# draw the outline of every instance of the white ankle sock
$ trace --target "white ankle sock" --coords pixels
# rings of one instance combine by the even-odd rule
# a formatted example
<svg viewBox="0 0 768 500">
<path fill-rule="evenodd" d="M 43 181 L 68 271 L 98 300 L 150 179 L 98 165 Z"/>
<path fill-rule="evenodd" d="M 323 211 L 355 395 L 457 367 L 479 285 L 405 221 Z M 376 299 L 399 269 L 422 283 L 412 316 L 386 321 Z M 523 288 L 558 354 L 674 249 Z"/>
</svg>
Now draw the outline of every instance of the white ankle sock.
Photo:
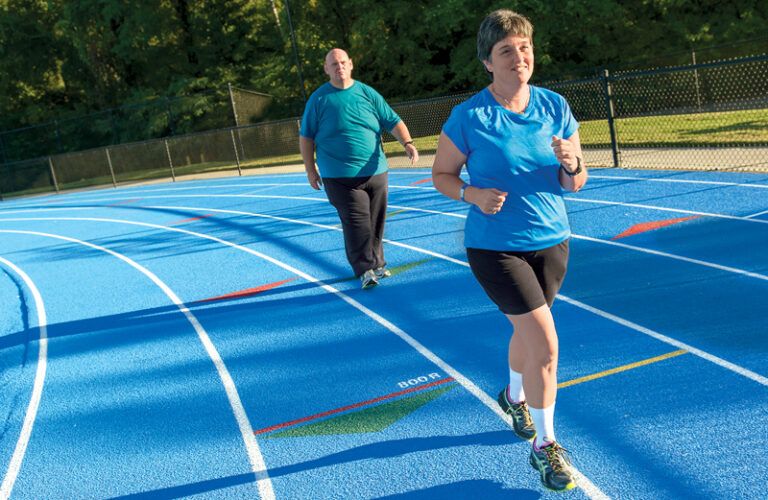
<svg viewBox="0 0 768 500">
<path fill-rule="evenodd" d="M 554 429 L 554 418 L 555 402 L 547 408 L 539 409 L 529 407 L 529 411 L 535 426 L 536 431 L 535 446 L 539 448 L 556 440 Z"/>
<path fill-rule="evenodd" d="M 522 374 L 515 371 L 513 371 L 510 367 L 509 372 L 509 377 L 510 381 L 509 385 L 507 389 L 507 396 L 510 402 L 520 402 L 525 400 L 525 396 L 522 383 Z"/>
</svg>

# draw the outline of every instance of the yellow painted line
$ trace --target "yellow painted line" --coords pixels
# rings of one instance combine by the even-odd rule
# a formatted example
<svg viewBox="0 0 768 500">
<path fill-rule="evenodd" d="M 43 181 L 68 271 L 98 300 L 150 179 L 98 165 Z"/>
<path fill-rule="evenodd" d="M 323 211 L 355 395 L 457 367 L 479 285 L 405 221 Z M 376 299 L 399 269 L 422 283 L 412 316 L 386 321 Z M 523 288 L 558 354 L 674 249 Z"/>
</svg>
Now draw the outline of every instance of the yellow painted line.
<svg viewBox="0 0 768 500">
<path fill-rule="evenodd" d="M 402 209 L 398 210 L 389 213 L 385 216 L 388 218 L 393 216 L 407 211 L 406 209 Z"/>
<path fill-rule="evenodd" d="M 678 350 L 666 354 L 622 366 L 594 374 L 574 379 L 558 384 L 558 388 L 562 388 L 593 380 L 629 370 L 657 362 L 684 354 L 689 352 L 685 350 Z"/>
</svg>

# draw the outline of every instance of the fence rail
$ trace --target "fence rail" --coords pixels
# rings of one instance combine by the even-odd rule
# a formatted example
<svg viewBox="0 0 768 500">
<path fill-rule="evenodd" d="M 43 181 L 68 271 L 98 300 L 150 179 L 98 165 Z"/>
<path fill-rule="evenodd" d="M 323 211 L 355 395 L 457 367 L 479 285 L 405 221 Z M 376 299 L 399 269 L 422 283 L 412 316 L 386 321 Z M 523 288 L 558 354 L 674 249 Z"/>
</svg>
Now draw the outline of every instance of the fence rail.
<svg viewBox="0 0 768 500">
<path fill-rule="evenodd" d="M 764 55 L 719 62 L 631 72 L 603 73 L 594 78 L 541 84 L 565 96 L 581 124 L 580 134 L 587 163 L 592 166 L 638 168 L 701 169 L 768 172 L 768 56 Z M 0 196 L 21 195 L 100 185 L 111 185 L 157 178 L 171 178 L 192 173 L 216 171 L 235 171 L 272 165 L 301 164 L 298 142 L 299 118 L 232 126 L 154 139 L 106 146 L 18 161 L 4 161 L 0 168 Z M 472 92 L 455 95 L 400 103 L 392 106 L 407 124 L 423 155 L 419 166 L 429 166 L 442 125 L 455 105 L 469 97 Z M 393 165 L 405 165 L 392 135 L 384 134 L 384 147 Z M 247 107 L 236 103 L 235 95 L 229 90 L 231 105 L 255 115 L 263 111 L 263 101 Z M 234 107 L 222 106 L 219 112 L 227 115 L 229 123 L 244 123 Z M 242 100 L 248 95 L 243 90 L 236 98 Z"/>
</svg>

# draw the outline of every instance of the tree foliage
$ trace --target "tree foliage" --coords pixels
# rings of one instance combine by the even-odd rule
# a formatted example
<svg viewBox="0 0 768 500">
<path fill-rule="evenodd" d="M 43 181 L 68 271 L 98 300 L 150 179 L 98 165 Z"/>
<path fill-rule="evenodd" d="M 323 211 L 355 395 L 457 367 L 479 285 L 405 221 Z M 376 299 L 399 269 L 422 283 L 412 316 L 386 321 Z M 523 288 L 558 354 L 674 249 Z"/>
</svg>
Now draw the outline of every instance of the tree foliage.
<svg viewBox="0 0 768 500">
<path fill-rule="evenodd" d="M 270 117 L 290 116 L 302 111 L 302 82 L 306 95 L 327 80 L 321 68 L 325 53 L 332 47 L 345 47 L 355 62 L 355 77 L 372 85 L 393 102 L 478 89 L 488 81 L 475 54 L 475 34 L 482 17 L 495 8 L 509 8 L 527 15 L 535 23 L 536 77 L 537 81 L 587 75 L 600 67 L 647 67 L 662 63 L 670 54 L 688 58 L 692 48 L 723 47 L 711 56 L 727 55 L 727 45 L 739 40 L 753 39 L 752 52 L 766 52 L 765 27 L 768 23 L 768 4 L 763 0 L 563 0 L 559 2 L 540 0 L 421 0 L 292 0 L 218 0 L 0 0 L 0 129 L 5 130 L 171 96 L 190 95 L 209 89 L 223 99 L 228 83 L 274 96 Z M 290 27 L 295 34 L 298 62 L 294 58 Z"/>
</svg>

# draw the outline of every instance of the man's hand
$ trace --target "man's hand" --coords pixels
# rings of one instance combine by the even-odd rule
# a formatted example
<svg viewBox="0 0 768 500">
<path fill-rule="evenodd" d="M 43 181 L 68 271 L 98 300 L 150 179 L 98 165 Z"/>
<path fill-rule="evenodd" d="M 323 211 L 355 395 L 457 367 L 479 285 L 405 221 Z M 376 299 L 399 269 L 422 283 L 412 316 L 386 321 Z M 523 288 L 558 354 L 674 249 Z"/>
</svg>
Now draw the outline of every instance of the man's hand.
<svg viewBox="0 0 768 500">
<path fill-rule="evenodd" d="M 411 163 L 412 166 L 417 163 L 419 159 L 419 154 L 417 149 L 412 142 L 405 145 L 405 152 Z"/>
<path fill-rule="evenodd" d="M 322 186 L 322 179 L 319 174 L 316 168 L 312 169 L 307 169 L 307 175 L 308 181 L 311 187 L 316 190 L 320 190 Z"/>
</svg>

